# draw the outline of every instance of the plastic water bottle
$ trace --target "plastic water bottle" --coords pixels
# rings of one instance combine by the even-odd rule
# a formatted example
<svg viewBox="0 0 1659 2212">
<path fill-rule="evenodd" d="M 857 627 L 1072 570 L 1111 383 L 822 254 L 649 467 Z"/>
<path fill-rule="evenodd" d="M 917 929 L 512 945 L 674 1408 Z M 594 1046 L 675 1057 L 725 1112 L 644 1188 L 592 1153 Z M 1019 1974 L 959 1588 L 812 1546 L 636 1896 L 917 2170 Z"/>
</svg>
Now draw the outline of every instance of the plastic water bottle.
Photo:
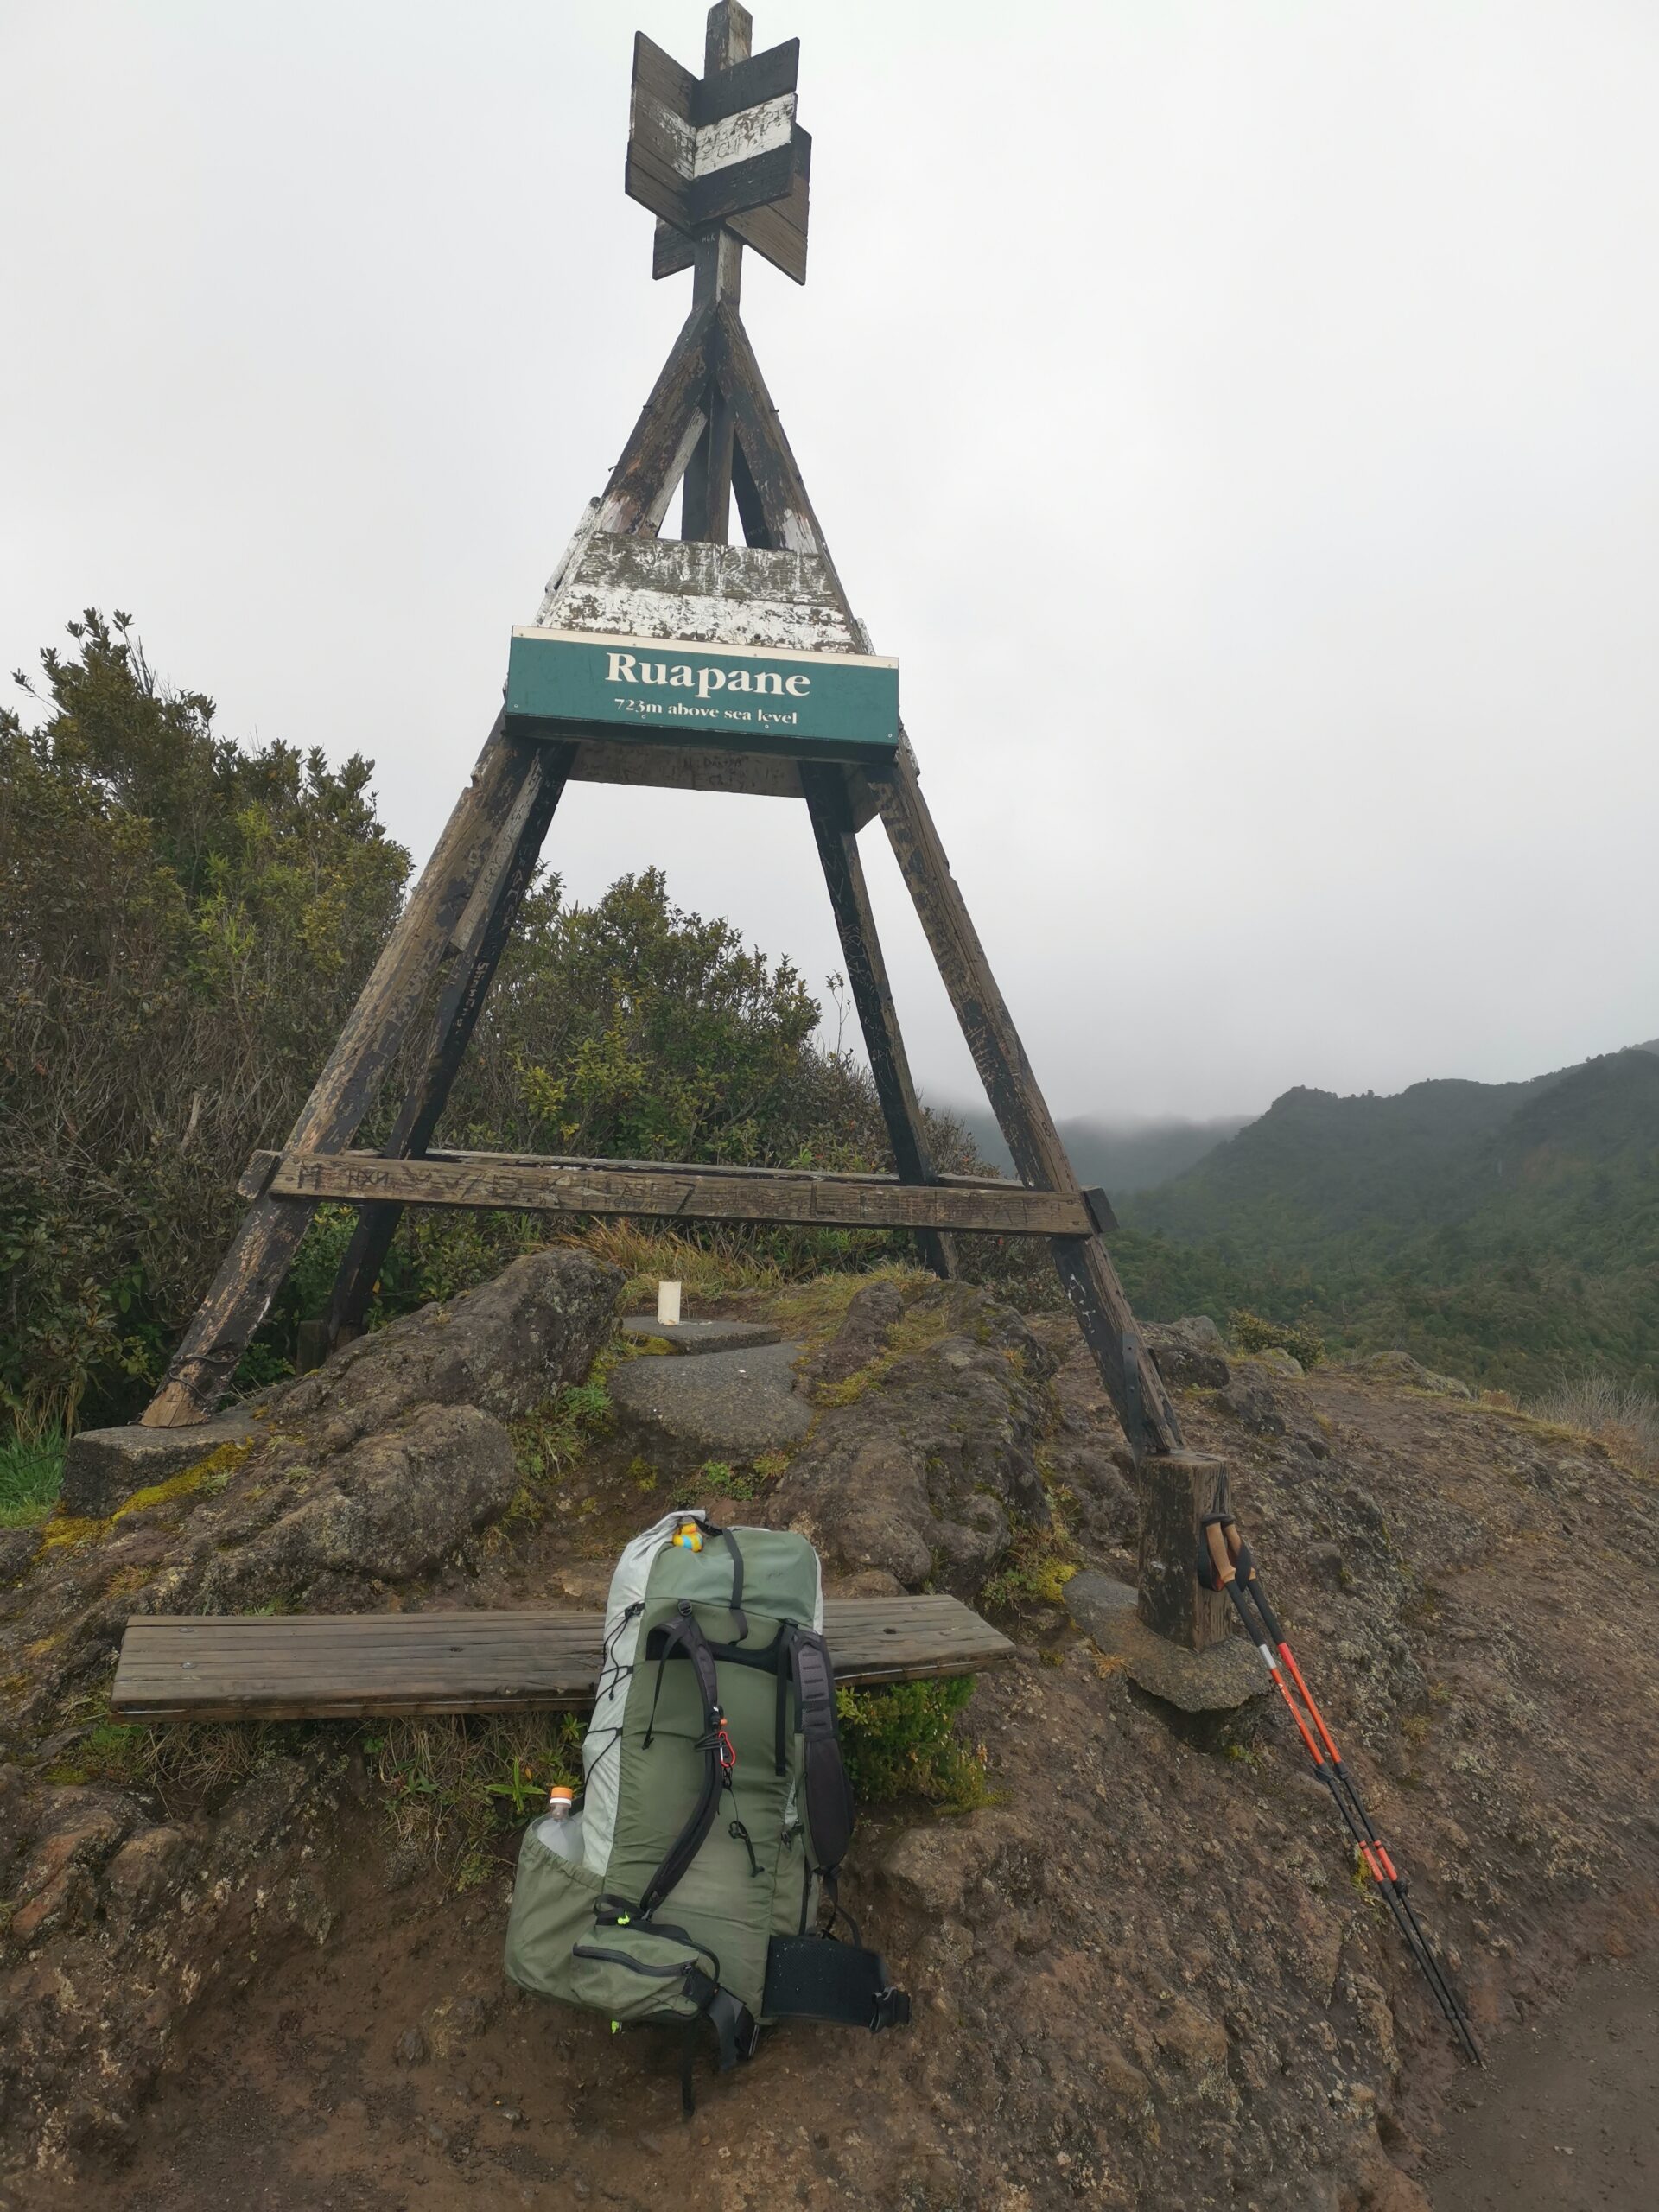
<svg viewBox="0 0 1659 2212">
<path fill-rule="evenodd" d="M 569 1861 L 580 1862 L 583 1855 L 580 1813 L 573 1810 L 573 1791 L 565 1786 L 555 1786 L 550 1792 L 548 1812 L 535 1824 L 534 1834 L 545 1849 Z"/>
</svg>

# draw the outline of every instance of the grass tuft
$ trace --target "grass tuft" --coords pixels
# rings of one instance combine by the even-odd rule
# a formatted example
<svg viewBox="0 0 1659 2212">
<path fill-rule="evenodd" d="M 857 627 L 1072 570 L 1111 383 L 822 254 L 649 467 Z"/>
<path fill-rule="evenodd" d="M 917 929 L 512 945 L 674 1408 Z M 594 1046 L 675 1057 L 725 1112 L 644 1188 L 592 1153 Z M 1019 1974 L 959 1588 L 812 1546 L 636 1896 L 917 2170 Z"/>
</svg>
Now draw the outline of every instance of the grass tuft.
<svg viewBox="0 0 1659 2212">
<path fill-rule="evenodd" d="M 1597 1441 L 1624 1465 L 1643 1474 L 1659 1477 L 1659 1399 L 1637 1385 L 1599 1372 L 1586 1371 L 1564 1383 L 1549 1397 L 1529 1408 L 1535 1419 Z"/>
<path fill-rule="evenodd" d="M 1230 1313 L 1230 1320 L 1234 1340 L 1241 1352 L 1247 1354 L 1274 1349 L 1282 1350 L 1298 1361 L 1305 1370 L 1313 1370 L 1325 1359 L 1326 1348 L 1321 1337 L 1306 1324 L 1280 1324 L 1242 1307 Z"/>
<path fill-rule="evenodd" d="M 66 1439 L 62 1431 L 54 1429 L 33 1437 L 16 1434 L 0 1444 L 0 1528 L 29 1527 L 45 1520 L 58 1499 L 62 1478 Z"/>
<path fill-rule="evenodd" d="M 575 1714 L 515 1714 L 395 1720 L 363 1738 L 365 1759 L 385 1793 L 385 1818 L 397 1856 L 409 1866 L 431 1865 L 461 1891 L 478 1886 L 492 1872 L 496 1845 L 512 1829 L 543 1809 L 550 1784 L 579 1784 L 583 1720 Z"/>
</svg>

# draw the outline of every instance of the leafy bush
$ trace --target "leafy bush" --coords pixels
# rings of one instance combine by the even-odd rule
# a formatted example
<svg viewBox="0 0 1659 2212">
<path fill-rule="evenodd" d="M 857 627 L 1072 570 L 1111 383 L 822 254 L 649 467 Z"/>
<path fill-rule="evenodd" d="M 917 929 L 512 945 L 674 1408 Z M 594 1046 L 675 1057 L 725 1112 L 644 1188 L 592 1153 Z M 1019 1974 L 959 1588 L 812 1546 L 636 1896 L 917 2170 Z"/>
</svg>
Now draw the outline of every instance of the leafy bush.
<svg viewBox="0 0 1659 2212">
<path fill-rule="evenodd" d="M 7 1098 L 0 1133 L 0 1399 L 23 1433 L 127 1412 L 147 1394 L 242 1212 L 233 1185 L 254 1146 L 283 1133 L 307 1093 L 397 910 L 408 859 L 377 823 L 363 759 L 331 770 L 321 754 L 275 744 L 242 751 L 214 734 L 211 701 L 158 685 L 120 613 L 108 622 L 92 611 L 70 630 L 79 654 L 44 653 L 44 692 L 18 678 L 49 714 L 35 732 L 0 709 L 0 1077 Z"/>
<path fill-rule="evenodd" d="M 963 1744 L 954 1723 L 972 1698 L 976 1681 L 967 1675 L 895 1684 L 884 1688 L 837 1689 L 836 1704 L 843 1752 L 855 1800 L 861 1803 L 879 1803 L 907 1795 L 918 1796 L 956 1811 L 966 1811 L 989 1801 L 982 1755 Z"/>
<path fill-rule="evenodd" d="M 1235 1342 L 1242 1352 L 1251 1353 L 1276 1348 L 1287 1351 L 1306 1370 L 1318 1366 L 1325 1357 L 1325 1345 L 1316 1332 L 1303 1323 L 1277 1323 L 1246 1309 L 1235 1309 L 1229 1318 Z"/>
</svg>

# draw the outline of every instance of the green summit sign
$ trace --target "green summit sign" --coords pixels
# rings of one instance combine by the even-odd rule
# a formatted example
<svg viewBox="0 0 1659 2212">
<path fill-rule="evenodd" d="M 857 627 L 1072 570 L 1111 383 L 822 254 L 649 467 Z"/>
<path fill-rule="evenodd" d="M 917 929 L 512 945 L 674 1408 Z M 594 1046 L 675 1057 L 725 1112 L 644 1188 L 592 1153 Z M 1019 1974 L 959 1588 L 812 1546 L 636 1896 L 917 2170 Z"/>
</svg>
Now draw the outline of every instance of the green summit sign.
<svg viewBox="0 0 1659 2212">
<path fill-rule="evenodd" d="M 894 660 L 833 652 L 779 652 L 763 648 L 520 627 L 512 634 L 505 705 L 508 729 L 531 736 L 586 735 L 665 745 L 684 742 L 758 752 L 851 758 L 892 754 L 899 740 L 898 664 Z"/>
</svg>

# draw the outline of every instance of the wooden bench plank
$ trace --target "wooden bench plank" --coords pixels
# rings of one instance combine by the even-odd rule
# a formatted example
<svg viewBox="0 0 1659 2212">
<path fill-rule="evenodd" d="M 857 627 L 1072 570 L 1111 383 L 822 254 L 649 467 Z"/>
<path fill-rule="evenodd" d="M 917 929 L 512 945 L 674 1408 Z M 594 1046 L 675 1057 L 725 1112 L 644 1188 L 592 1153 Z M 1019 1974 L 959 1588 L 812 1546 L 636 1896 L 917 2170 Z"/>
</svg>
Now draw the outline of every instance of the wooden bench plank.
<svg viewBox="0 0 1659 2212">
<path fill-rule="evenodd" d="M 602 1617 L 589 1611 L 559 1610 L 508 1613 L 463 1611 L 360 1616 L 140 1616 L 129 1620 L 111 1700 L 117 1714 L 126 1719 L 347 1718 L 500 1710 L 582 1710 L 593 1701 L 601 1656 Z M 840 1681 L 870 1684 L 971 1672 L 1007 1660 L 1014 1648 L 1007 1638 L 954 1598 L 929 1597 L 828 1600 L 824 1621 Z"/>
</svg>

